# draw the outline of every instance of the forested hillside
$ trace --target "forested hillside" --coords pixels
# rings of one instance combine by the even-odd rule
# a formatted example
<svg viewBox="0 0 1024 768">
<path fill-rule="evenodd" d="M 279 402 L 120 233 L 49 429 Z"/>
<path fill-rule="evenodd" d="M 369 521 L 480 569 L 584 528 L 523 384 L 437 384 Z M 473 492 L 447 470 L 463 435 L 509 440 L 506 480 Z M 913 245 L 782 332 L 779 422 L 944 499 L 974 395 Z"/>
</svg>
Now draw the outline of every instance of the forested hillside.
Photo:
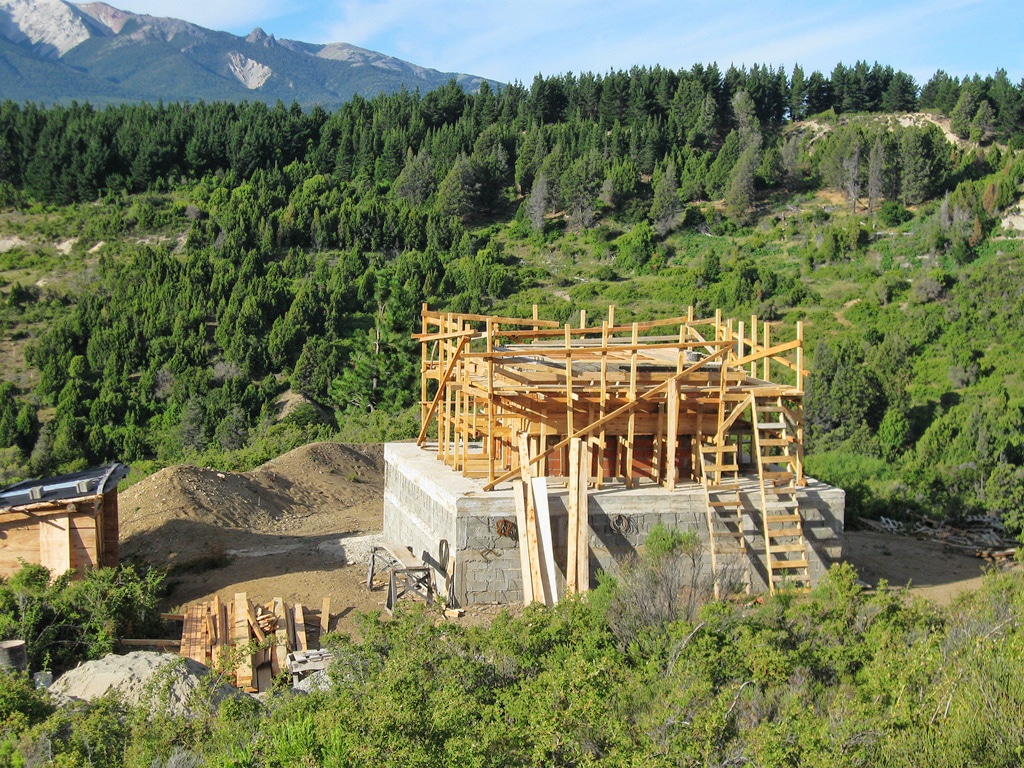
<svg viewBox="0 0 1024 768">
<path fill-rule="evenodd" d="M 854 510 L 948 514 L 989 510 L 1018 528 L 1024 504 L 1024 284 L 1019 233 L 1010 228 L 1024 181 L 1024 93 L 1002 73 L 961 79 L 939 72 L 921 88 L 905 73 L 862 62 L 827 73 L 708 66 L 557 76 L 468 95 L 454 83 L 435 91 L 354 99 L 335 112 L 253 104 L 128 105 L 119 107 L 0 105 L 0 268 L 6 383 L 0 386 L 0 444 L 6 478 L 57 472 L 116 458 L 144 468 L 188 458 L 228 466 L 252 464 L 305 440 L 331 435 L 390 438 L 415 434 L 418 353 L 410 339 L 421 305 L 527 315 L 535 302 L 544 316 L 563 321 L 615 305 L 622 320 L 678 314 L 686 305 L 739 317 L 755 314 L 785 327 L 803 319 L 814 356 L 808 404 L 811 473 L 848 488 Z M 276 402 L 288 392 L 308 402 L 282 420 Z"/>
</svg>

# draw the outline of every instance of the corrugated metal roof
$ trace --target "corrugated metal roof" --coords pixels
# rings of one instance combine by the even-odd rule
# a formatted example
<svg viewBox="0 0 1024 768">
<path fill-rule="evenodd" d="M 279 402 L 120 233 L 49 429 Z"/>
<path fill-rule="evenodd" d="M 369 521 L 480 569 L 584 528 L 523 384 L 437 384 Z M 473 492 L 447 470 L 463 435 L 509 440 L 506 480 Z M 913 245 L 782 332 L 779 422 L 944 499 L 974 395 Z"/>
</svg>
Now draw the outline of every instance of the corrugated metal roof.
<svg viewBox="0 0 1024 768">
<path fill-rule="evenodd" d="M 92 497 L 106 492 L 116 486 L 118 482 L 128 474 L 131 468 L 119 462 L 109 465 L 55 477 L 28 480 L 17 483 L 0 490 L 0 508 L 8 508 L 46 502 L 70 501 L 77 498 Z"/>
</svg>

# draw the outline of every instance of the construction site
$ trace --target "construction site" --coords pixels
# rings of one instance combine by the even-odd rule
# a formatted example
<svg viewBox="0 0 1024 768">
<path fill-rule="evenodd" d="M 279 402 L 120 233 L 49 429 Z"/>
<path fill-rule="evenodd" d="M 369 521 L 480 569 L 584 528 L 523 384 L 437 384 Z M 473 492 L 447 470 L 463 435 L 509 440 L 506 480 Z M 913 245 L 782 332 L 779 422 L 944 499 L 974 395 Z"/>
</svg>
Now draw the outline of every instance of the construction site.
<svg viewBox="0 0 1024 768">
<path fill-rule="evenodd" d="M 718 594 L 774 591 L 782 587 L 809 588 L 842 556 L 845 493 L 805 476 L 803 466 L 805 369 L 802 325 L 797 323 L 792 339 L 775 338 L 770 323 L 697 316 L 691 307 L 685 316 L 617 325 L 613 306 L 599 323 L 589 324 L 584 313 L 576 326 L 537 317 L 519 318 L 436 312 L 424 305 L 420 330 L 422 426 L 417 442 L 385 445 L 384 536 L 389 546 L 430 569 L 434 586 L 451 604 L 552 602 L 569 593 L 587 590 L 598 569 L 611 570 L 643 546 L 649 531 L 658 524 L 698 534 L 704 547 L 703 568 Z"/>
</svg>

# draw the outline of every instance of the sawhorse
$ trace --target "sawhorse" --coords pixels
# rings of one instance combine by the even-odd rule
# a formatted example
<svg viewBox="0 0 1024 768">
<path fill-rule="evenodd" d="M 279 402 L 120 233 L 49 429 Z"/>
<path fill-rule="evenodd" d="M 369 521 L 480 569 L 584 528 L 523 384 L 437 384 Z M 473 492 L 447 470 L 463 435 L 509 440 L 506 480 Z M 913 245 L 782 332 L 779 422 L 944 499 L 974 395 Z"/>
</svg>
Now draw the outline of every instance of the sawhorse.
<svg viewBox="0 0 1024 768">
<path fill-rule="evenodd" d="M 375 574 L 390 571 L 388 589 L 385 606 L 389 613 L 393 612 L 395 605 L 400 598 L 408 594 L 418 594 L 429 604 L 433 604 L 433 577 L 431 568 L 415 557 L 409 548 L 388 542 L 371 547 L 367 577 L 367 589 L 372 589 L 372 582 Z M 378 568 L 378 559 L 384 564 L 382 568 Z"/>
</svg>

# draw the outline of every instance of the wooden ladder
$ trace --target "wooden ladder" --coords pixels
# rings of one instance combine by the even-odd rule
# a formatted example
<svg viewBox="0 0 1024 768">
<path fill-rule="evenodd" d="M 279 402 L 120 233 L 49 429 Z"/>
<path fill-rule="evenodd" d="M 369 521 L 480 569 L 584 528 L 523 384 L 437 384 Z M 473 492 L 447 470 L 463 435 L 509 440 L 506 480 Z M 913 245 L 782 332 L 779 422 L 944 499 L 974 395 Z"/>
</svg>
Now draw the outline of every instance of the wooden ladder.
<svg viewBox="0 0 1024 768">
<path fill-rule="evenodd" d="M 738 573 L 725 573 L 726 564 L 740 564 L 745 592 L 750 593 L 750 556 L 743 525 L 743 503 L 740 495 L 739 470 L 736 444 L 719 444 L 712 442 L 702 442 L 700 446 L 700 458 L 701 474 L 705 496 L 715 598 L 721 598 L 722 586 L 729 592 L 735 586 Z"/>
<path fill-rule="evenodd" d="M 774 593 L 780 585 L 790 585 L 805 589 L 811 587 L 806 539 L 804 535 L 798 497 L 802 455 L 798 427 L 793 414 L 785 405 L 780 397 L 755 397 L 752 422 L 755 442 L 769 587 L 770 592 Z"/>
</svg>

